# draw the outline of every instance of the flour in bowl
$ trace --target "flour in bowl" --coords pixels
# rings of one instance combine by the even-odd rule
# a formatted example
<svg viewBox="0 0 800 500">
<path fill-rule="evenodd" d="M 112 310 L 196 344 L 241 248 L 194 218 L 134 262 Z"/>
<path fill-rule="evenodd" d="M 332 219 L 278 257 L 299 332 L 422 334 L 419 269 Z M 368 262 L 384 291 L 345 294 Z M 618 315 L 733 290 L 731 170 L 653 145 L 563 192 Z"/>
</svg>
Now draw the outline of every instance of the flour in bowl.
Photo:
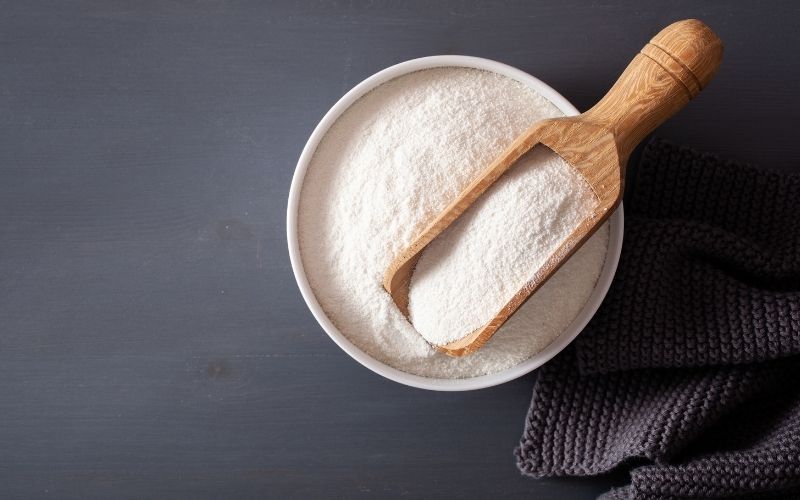
<svg viewBox="0 0 800 500">
<path fill-rule="evenodd" d="M 439 68 L 420 71 L 393 79 L 364 95 L 340 116 L 318 144 L 302 184 L 298 216 L 299 245 L 303 267 L 317 301 L 338 330 L 367 355 L 405 372 L 435 378 L 467 378 L 501 371 L 519 364 L 545 348 L 567 328 L 591 295 L 604 263 L 608 242 L 608 229 L 602 228 L 474 355 L 455 359 L 436 352 L 399 311 L 381 284 L 386 267 L 440 211 L 519 135 L 538 120 L 562 115 L 552 103 L 516 80 L 490 72 L 465 68 Z"/>
</svg>

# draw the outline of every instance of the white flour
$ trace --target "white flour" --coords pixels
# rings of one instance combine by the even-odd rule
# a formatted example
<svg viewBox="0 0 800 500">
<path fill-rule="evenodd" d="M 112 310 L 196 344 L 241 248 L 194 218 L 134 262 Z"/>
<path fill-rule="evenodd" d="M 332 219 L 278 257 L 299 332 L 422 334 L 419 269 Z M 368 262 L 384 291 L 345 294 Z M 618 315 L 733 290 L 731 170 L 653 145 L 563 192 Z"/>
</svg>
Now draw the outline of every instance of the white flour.
<svg viewBox="0 0 800 500">
<path fill-rule="evenodd" d="M 513 79 L 488 72 L 462 68 L 440 68 L 413 73 L 393 80 L 368 93 L 341 115 L 319 144 L 303 181 L 298 219 L 301 259 L 314 294 L 329 318 L 350 341 L 375 359 L 409 373 L 436 378 L 466 378 L 500 371 L 518 364 L 544 348 L 568 326 L 591 294 L 603 265 L 608 241 L 608 229 L 600 229 L 568 263 L 513 316 L 477 354 L 455 359 L 436 352 L 401 314 L 381 285 L 383 274 L 391 261 L 436 214 L 440 211 L 517 136 L 539 119 L 562 115 L 550 102 Z"/>
<path fill-rule="evenodd" d="M 544 147 L 537 147 L 524 156 L 459 218 L 425 249 L 414 271 L 409 292 L 409 309 L 411 322 L 423 337 L 435 345 L 443 345 L 462 338 L 486 325 L 530 279 L 581 221 L 590 215 L 597 203 L 596 197 L 578 172 L 560 157 Z"/>
</svg>

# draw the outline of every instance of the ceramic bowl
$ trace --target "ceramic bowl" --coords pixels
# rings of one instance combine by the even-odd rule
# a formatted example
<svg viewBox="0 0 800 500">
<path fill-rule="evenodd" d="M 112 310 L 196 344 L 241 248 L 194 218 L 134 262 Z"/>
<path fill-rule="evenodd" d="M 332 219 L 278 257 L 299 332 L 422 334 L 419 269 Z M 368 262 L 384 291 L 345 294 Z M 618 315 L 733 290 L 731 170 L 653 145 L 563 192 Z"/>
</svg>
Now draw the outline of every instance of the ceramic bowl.
<svg viewBox="0 0 800 500">
<path fill-rule="evenodd" d="M 582 330 L 598 308 L 612 281 L 620 255 L 623 235 L 623 211 L 621 205 L 610 218 L 610 236 L 606 259 L 596 286 L 587 302 L 572 323 L 547 348 L 518 365 L 496 373 L 466 379 L 449 379 L 429 378 L 407 373 L 387 365 L 371 357 L 348 340 L 327 316 L 318 302 L 306 276 L 301 259 L 297 227 L 300 196 L 303 180 L 317 145 L 338 117 L 359 98 L 383 83 L 408 73 L 431 68 L 444 67 L 465 67 L 491 71 L 521 82 L 549 100 L 567 116 L 577 115 L 579 110 L 552 88 L 538 79 L 516 68 L 491 60 L 466 56 L 444 55 L 414 59 L 394 65 L 371 76 L 357 85 L 346 94 L 326 113 L 309 138 L 297 163 L 290 189 L 287 212 L 287 232 L 290 258 L 293 272 L 303 297 L 313 315 L 332 340 L 354 359 L 374 372 L 398 383 L 424 389 L 446 391 L 460 391 L 473 390 L 498 385 L 517 378 L 538 368 L 566 347 Z"/>
</svg>

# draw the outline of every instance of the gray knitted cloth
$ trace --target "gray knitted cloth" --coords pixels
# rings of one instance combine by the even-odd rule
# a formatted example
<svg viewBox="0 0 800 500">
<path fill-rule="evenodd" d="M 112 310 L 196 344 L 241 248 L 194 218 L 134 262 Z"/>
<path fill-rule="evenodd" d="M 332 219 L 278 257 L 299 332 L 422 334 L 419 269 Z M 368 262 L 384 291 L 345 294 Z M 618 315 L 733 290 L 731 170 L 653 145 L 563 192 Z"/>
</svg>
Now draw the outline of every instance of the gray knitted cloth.
<svg viewBox="0 0 800 500">
<path fill-rule="evenodd" d="M 800 222 L 800 176 L 788 176 L 733 163 L 656 140 L 646 147 L 632 188 L 626 197 L 626 230 L 621 259 L 615 280 L 599 311 L 575 343 L 539 371 L 517 458 L 521 472 L 536 477 L 598 475 L 621 467 L 630 470 L 631 484 L 602 495 L 609 499 L 800 498 Z"/>
</svg>

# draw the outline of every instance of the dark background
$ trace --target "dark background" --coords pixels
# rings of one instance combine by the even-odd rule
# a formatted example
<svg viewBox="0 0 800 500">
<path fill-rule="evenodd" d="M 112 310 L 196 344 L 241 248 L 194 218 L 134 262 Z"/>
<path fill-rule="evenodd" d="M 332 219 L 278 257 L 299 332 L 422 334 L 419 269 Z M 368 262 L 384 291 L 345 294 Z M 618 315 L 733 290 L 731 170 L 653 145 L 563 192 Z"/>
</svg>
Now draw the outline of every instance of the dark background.
<svg viewBox="0 0 800 500">
<path fill-rule="evenodd" d="M 489 57 L 521 68 L 549 83 L 583 110 L 602 95 L 637 50 L 664 25 L 681 18 L 698 17 L 709 23 L 726 43 L 725 61 L 716 79 L 700 97 L 658 132 L 662 137 L 738 159 L 789 171 L 798 169 L 800 11 L 794 2 L 579 2 L 565 0 L 506 2 L 271 2 L 201 1 L 0 2 L 0 495 L 4 498 L 465 498 L 591 498 L 626 477 L 536 481 L 520 477 L 511 454 L 521 432 L 533 377 L 470 393 L 433 393 L 386 381 L 352 361 L 328 339 L 301 301 L 290 269 L 285 238 L 285 208 L 291 176 L 303 144 L 322 115 L 349 87 L 384 67 L 414 57 L 451 53 Z"/>
</svg>

